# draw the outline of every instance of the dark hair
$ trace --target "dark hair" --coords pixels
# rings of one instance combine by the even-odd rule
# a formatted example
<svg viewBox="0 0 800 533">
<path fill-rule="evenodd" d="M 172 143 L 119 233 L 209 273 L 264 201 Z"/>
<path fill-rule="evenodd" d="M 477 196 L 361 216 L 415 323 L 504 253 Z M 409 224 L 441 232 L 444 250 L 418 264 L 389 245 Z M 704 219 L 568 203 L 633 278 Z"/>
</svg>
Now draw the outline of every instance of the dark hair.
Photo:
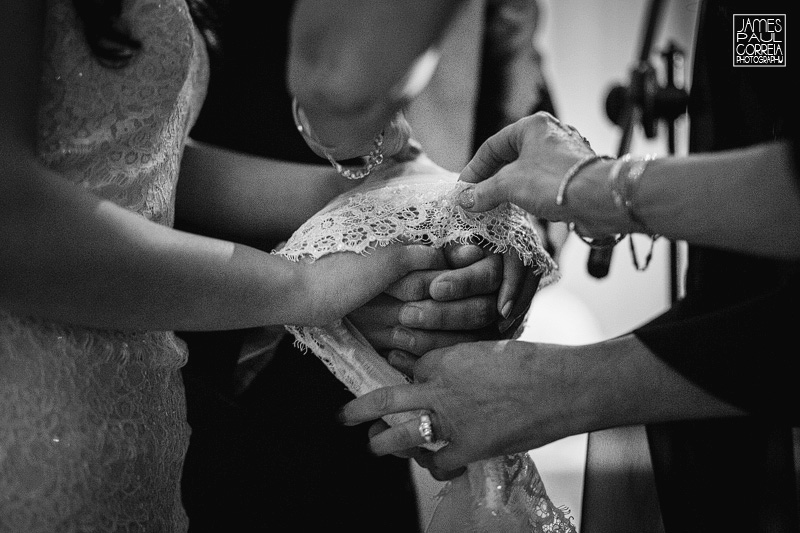
<svg viewBox="0 0 800 533">
<path fill-rule="evenodd" d="M 83 23 L 86 40 L 95 57 L 103 64 L 112 68 L 121 68 L 128 64 L 142 46 L 121 18 L 122 0 L 72 0 L 78 16 Z M 215 12 L 206 0 L 186 0 L 192 19 L 202 34 L 210 51 L 215 52 L 219 47 L 216 30 L 216 19 Z"/>
</svg>

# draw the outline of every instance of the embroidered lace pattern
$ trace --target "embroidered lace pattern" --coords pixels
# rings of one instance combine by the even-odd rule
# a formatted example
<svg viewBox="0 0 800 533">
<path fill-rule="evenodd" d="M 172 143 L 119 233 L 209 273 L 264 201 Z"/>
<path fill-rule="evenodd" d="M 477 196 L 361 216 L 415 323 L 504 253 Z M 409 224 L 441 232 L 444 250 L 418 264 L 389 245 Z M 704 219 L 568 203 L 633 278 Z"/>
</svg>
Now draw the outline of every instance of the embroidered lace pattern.
<svg viewBox="0 0 800 533">
<path fill-rule="evenodd" d="M 514 249 L 526 265 L 532 267 L 543 276 L 543 284 L 555 280 L 556 265 L 544 250 L 539 238 L 523 211 L 514 205 L 506 204 L 484 213 L 471 213 L 464 210 L 457 204 L 457 196 L 464 186 L 451 180 L 438 180 L 389 185 L 368 191 L 351 194 L 310 219 L 297 230 L 278 253 L 292 260 L 303 258 L 316 259 L 330 253 L 341 251 L 364 253 L 371 247 L 387 245 L 396 242 L 414 242 L 428 244 L 438 247 L 451 243 L 481 242 L 497 253 Z"/>
<path fill-rule="evenodd" d="M 179 481 L 189 436 L 180 368 L 186 361 L 186 347 L 172 333 L 103 331 L 57 324 L 0 311 L 0 532 L 183 532 L 189 526 L 180 501 Z M 136 0 L 123 2 L 126 19 L 143 48 L 128 67 L 108 70 L 97 63 L 88 50 L 70 0 L 47 0 L 39 136 L 40 159 L 66 179 L 157 223 L 171 226 L 174 215 L 174 192 L 183 145 L 204 97 L 208 71 L 204 42 L 194 29 L 184 0 Z"/>
</svg>

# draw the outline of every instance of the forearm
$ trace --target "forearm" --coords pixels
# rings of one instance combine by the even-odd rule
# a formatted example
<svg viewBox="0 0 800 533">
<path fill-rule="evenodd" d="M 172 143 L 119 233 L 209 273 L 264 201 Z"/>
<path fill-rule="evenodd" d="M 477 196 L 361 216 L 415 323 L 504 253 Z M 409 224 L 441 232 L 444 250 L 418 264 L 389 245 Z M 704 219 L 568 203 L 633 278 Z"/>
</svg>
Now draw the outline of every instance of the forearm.
<svg viewBox="0 0 800 533">
<path fill-rule="evenodd" d="M 298 227 L 337 195 L 353 187 L 355 183 L 340 176 L 328 165 L 310 165 L 286 162 L 257 157 L 194 141 L 187 144 L 182 161 L 176 204 L 177 216 L 183 222 L 211 236 L 237 237 L 250 242 L 277 242 L 287 239 Z"/>
<path fill-rule="evenodd" d="M 685 240 L 692 243 L 781 258 L 800 258 L 800 197 L 789 143 L 777 142 L 733 151 L 691 155 L 687 157 L 657 159 L 649 163 L 644 174 L 636 183 L 632 199 L 635 212 L 651 231 L 674 240 Z M 607 177 L 612 163 L 602 163 L 585 169 L 587 180 L 577 179 L 568 192 L 570 202 L 574 202 L 577 216 L 588 214 L 587 219 L 605 220 L 608 226 L 624 233 L 632 230 L 631 222 L 623 210 L 614 206 Z"/>
<path fill-rule="evenodd" d="M 440 37 L 462 0 L 431 2 L 416 0 L 401 0 L 393 2 L 373 2 L 358 0 L 332 3 L 319 0 L 303 0 L 297 5 L 292 24 L 288 70 L 288 86 L 302 106 L 320 141 L 330 147 L 368 146 L 375 134 L 381 131 L 393 115 L 419 91 L 431 72 L 431 61 L 419 61 Z"/>
<path fill-rule="evenodd" d="M 562 433 L 568 435 L 612 427 L 669 421 L 733 416 L 742 415 L 741 411 L 710 394 L 664 363 L 633 335 L 629 334 L 621 337 L 579 347 L 564 347 L 564 357 L 560 360 L 566 373 L 563 382 L 570 389 L 564 392 L 564 397 L 572 399 L 561 422 L 570 428 Z"/>
<path fill-rule="evenodd" d="M 33 163 L 5 172 L 0 192 L 0 232 L 2 247 L 0 255 L 0 305 L 10 312 L 89 326 L 128 329 L 220 329 L 280 323 L 281 314 L 288 314 L 292 290 L 297 284 L 296 267 L 276 257 L 227 242 L 188 234 L 155 224 L 110 202 L 98 199 L 83 189 L 65 181 Z"/>
<path fill-rule="evenodd" d="M 774 256 L 800 258 L 800 193 L 793 172 L 791 151 L 786 143 L 775 143 L 734 151 L 701 155 L 665 161 L 662 168 L 655 160 L 647 180 L 642 183 L 637 199 L 641 203 L 640 214 L 654 224 L 653 231 L 675 239 L 686 240 L 693 243 Z M 658 195 L 667 198 L 667 210 L 657 202 Z"/>
</svg>

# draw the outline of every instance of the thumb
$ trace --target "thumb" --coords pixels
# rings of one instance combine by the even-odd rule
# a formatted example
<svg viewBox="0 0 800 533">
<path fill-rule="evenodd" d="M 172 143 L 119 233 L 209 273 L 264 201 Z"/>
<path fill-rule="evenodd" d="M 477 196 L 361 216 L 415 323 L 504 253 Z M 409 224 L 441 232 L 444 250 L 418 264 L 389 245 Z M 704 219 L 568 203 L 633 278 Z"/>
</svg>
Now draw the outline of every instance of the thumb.
<svg viewBox="0 0 800 533">
<path fill-rule="evenodd" d="M 487 139 L 478 149 L 475 154 L 462 171 L 459 177 L 460 181 L 471 183 L 478 183 L 491 177 L 507 164 L 516 160 L 519 156 L 518 143 L 522 130 L 513 124 L 504 128 Z"/>
<path fill-rule="evenodd" d="M 510 201 L 510 192 L 504 184 L 510 182 L 507 180 L 503 180 L 499 174 L 493 177 L 474 185 L 464 185 L 463 190 L 458 194 L 457 199 L 459 205 L 467 211 L 476 212 L 481 212 L 489 210 L 505 202 Z"/>
</svg>

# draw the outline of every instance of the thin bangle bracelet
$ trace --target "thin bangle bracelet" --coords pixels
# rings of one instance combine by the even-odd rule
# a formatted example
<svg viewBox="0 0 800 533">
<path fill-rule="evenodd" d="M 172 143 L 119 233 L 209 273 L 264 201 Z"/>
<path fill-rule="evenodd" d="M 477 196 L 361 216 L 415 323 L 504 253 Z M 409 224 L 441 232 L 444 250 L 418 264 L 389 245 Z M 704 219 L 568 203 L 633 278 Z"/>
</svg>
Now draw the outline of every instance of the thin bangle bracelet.
<svg viewBox="0 0 800 533">
<path fill-rule="evenodd" d="M 562 179 L 556 197 L 555 202 L 557 206 L 564 206 L 566 198 L 566 190 L 569 183 L 579 172 L 588 166 L 598 161 L 605 160 L 614 160 L 610 156 L 591 154 L 578 161 L 569 168 Z M 585 243 L 595 249 L 606 249 L 614 246 L 624 238 L 623 234 L 609 236 L 598 239 L 587 238 L 579 233 L 574 222 L 569 222 L 568 227 L 569 231 L 573 232 Z"/>
</svg>

